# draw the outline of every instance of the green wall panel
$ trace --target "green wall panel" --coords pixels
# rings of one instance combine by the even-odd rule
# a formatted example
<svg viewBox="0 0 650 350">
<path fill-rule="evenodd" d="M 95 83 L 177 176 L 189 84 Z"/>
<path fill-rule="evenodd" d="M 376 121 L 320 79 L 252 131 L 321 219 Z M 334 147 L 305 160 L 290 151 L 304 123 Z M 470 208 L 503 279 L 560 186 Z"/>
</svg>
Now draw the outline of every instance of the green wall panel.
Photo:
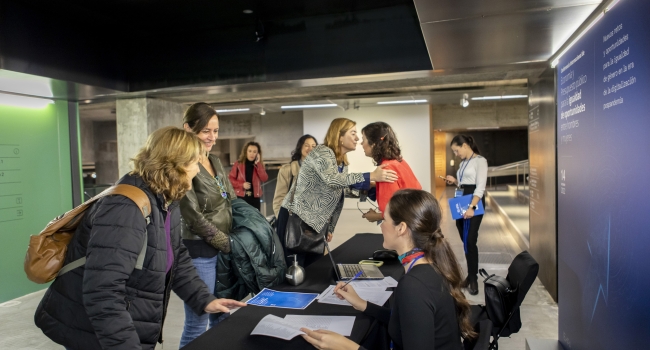
<svg viewBox="0 0 650 350">
<path fill-rule="evenodd" d="M 51 219 L 72 208 L 72 186 L 70 156 L 70 145 L 68 123 L 68 106 L 66 101 L 58 101 L 41 109 L 24 108 L 0 105 L 0 275 L 2 279 L 0 286 L 0 303 L 47 287 L 33 283 L 27 279 L 23 270 L 24 258 L 30 235 L 39 233 Z"/>
</svg>

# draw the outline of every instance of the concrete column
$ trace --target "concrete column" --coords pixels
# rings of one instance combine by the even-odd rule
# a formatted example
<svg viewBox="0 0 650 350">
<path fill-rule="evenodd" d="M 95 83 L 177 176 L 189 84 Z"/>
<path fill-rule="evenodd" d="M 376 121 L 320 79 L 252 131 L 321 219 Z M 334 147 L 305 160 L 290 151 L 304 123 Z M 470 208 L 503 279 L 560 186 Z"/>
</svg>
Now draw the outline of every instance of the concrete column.
<svg viewBox="0 0 650 350">
<path fill-rule="evenodd" d="M 131 171 L 132 167 L 130 160 L 144 145 L 149 134 L 158 129 L 165 126 L 182 126 L 182 117 L 185 110 L 184 106 L 178 103 L 158 99 L 142 98 L 136 98 L 134 99 L 117 99 L 116 104 L 117 134 L 118 162 L 119 172 L 120 177 Z"/>
<path fill-rule="evenodd" d="M 114 141 L 106 141 L 98 144 L 98 149 L 96 153 L 95 171 L 97 176 L 96 181 L 97 185 L 104 184 L 113 184 L 119 179 L 118 166 L 118 162 L 117 141 L 113 140 Z"/>
</svg>

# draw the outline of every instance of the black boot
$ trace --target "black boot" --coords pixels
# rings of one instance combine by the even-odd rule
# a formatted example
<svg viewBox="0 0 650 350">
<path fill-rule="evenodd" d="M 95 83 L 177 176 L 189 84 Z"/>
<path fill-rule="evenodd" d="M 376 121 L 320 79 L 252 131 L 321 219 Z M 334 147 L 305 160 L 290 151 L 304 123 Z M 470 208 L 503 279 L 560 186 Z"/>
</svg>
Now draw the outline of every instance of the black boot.
<svg viewBox="0 0 650 350">
<path fill-rule="evenodd" d="M 468 276 L 469 280 L 468 292 L 472 295 L 477 295 L 478 293 L 478 279 L 476 275 L 472 275 L 474 276 Z"/>
</svg>

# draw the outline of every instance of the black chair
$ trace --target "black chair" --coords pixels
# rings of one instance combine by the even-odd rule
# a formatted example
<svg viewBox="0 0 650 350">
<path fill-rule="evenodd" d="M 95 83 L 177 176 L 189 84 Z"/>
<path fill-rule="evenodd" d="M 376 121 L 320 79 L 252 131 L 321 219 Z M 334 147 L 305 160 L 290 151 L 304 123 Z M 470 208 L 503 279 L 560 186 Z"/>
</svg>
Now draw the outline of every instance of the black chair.
<svg viewBox="0 0 650 350">
<path fill-rule="evenodd" d="M 512 289 L 516 290 L 512 303 L 508 312 L 507 320 L 500 327 L 495 325 L 489 318 L 484 306 L 480 305 L 471 305 L 472 315 L 471 319 L 476 329 L 480 336 L 472 341 L 464 341 L 465 350 L 494 350 L 498 349 L 498 341 L 500 337 L 507 336 L 518 332 L 521 327 L 520 307 L 526 295 L 536 278 L 539 270 L 539 265 L 531 255 L 525 251 L 516 256 L 508 269 L 507 279 Z M 489 343 L 489 336 L 493 338 Z"/>
</svg>

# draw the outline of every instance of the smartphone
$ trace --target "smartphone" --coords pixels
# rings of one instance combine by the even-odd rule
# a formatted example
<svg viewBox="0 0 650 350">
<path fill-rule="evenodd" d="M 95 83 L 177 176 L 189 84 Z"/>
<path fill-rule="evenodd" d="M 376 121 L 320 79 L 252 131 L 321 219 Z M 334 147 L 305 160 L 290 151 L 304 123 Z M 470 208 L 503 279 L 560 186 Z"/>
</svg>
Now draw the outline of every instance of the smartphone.
<svg viewBox="0 0 650 350">
<path fill-rule="evenodd" d="M 383 261 L 373 260 L 362 260 L 358 263 L 361 264 L 373 265 L 379 267 L 380 267 L 383 265 Z"/>
<path fill-rule="evenodd" d="M 444 180 L 446 180 L 446 178 L 442 176 L 437 176 L 440 178 Z"/>
</svg>

